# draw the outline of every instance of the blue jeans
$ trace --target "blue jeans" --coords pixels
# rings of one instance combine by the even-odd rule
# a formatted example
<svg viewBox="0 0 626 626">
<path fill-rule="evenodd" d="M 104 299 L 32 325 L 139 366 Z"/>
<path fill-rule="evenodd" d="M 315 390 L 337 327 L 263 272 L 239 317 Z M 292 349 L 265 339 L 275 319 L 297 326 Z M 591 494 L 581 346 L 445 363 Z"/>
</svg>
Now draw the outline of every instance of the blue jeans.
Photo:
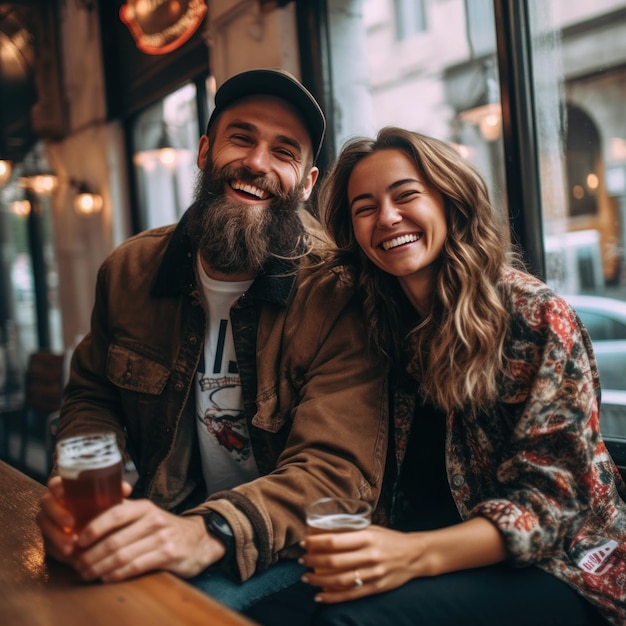
<svg viewBox="0 0 626 626">
<path fill-rule="evenodd" d="M 285 560 L 277 563 L 262 572 L 254 575 L 245 582 L 237 582 L 225 575 L 218 566 L 212 566 L 196 577 L 188 580 L 187 582 L 226 606 L 239 611 L 243 610 L 269 595 L 282 590 L 296 583 L 307 569 L 295 561 Z"/>
</svg>

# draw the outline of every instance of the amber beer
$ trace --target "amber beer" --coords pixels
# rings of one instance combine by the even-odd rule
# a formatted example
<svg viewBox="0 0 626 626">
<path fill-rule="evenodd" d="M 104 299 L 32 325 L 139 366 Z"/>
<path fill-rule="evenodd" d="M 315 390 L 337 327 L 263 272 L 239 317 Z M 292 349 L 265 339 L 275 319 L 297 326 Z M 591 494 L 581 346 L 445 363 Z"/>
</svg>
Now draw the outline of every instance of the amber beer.
<svg viewBox="0 0 626 626">
<path fill-rule="evenodd" d="M 105 510 L 122 501 L 122 456 L 113 433 L 98 433 L 67 438 L 57 443 L 57 459 L 58 471 L 63 483 L 65 505 L 75 518 L 74 532 L 80 531 L 90 521 Z"/>
<path fill-rule="evenodd" d="M 312 535 L 326 533 L 344 533 L 363 529 L 370 525 L 371 507 L 368 503 L 357 499 L 345 498 L 323 498 L 314 502 L 305 509 L 308 532 Z"/>
</svg>

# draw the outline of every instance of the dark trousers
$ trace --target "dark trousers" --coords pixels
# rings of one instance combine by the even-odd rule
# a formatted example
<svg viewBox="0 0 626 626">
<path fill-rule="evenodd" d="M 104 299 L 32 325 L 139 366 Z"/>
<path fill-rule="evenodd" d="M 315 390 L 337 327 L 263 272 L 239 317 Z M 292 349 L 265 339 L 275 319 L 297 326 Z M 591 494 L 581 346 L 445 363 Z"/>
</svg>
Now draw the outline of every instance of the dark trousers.
<svg viewBox="0 0 626 626">
<path fill-rule="evenodd" d="M 317 590 L 301 583 L 268 597 L 246 611 L 246 615 L 264 626 L 529 626 L 598 626 L 607 624 L 590 604 L 563 582 L 534 567 L 520 569 L 501 564 L 488 567 L 451 573 L 436 577 L 414 579 L 398 589 L 349 602 L 333 605 L 321 605 L 312 600 Z"/>
</svg>

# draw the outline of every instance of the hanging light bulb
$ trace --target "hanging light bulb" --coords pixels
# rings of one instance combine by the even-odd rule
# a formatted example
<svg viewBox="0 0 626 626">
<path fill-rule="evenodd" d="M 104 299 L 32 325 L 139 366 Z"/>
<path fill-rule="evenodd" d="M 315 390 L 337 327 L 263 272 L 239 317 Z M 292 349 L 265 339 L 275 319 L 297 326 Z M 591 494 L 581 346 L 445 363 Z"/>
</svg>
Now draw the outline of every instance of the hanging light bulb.
<svg viewBox="0 0 626 626">
<path fill-rule="evenodd" d="M 12 171 L 12 164 L 10 160 L 0 159 L 0 187 L 4 187 L 9 181 L 11 177 Z"/>
<path fill-rule="evenodd" d="M 71 181 L 71 185 L 77 188 L 77 193 L 74 199 L 74 209 L 78 214 L 86 216 L 92 215 L 100 212 L 103 207 L 103 199 L 100 194 L 92 192 L 84 182 Z"/>
<path fill-rule="evenodd" d="M 43 174 L 31 175 L 27 180 L 27 184 L 34 193 L 42 195 L 48 195 L 55 189 L 57 182 L 57 178 L 55 175 L 42 173 Z"/>
<path fill-rule="evenodd" d="M 58 179 L 56 175 L 48 165 L 41 153 L 42 148 L 36 147 L 26 158 L 24 162 L 23 172 L 19 179 L 19 184 L 24 188 L 28 189 L 34 193 L 40 195 L 48 195 L 53 192 L 57 185 Z"/>
<path fill-rule="evenodd" d="M 158 153 L 158 157 L 161 163 L 168 168 L 172 168 L 176 166 L 177 158 L 177 152 L 175 148 L 169 147 L 161 147 Z"/>
<path fill-rule="evenodd" d="M 31 205 L 29 201 L 25 199 L 20 200 L 16 200 L 11 203 L 11 210 L 14 214 L 19 216 L 24 217 L 29 215 L 31 210 Z"/>
<path fill-rule="evenodd" d="M 180 156 L 180 152 L 175 145 L 170 136 L 166 122 L 162 119 L 160 133 L 155 149 L 141 150 L 133 155 L 133 161 L 137 166 L 141 167 L 147 171 L 152 171 L 160 164 L 173 172 L 177 167 Z"/>
</svg>

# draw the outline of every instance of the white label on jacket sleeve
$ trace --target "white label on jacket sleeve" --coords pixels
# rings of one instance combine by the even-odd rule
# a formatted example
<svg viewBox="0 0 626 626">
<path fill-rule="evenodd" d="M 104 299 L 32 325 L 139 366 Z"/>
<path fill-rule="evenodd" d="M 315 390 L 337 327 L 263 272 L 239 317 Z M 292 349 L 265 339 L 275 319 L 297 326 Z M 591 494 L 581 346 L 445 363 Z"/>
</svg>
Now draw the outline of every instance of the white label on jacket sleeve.
<svg viewBox="0 0 626 626">
<path fill-rule="evenodd" d="M 613 540 L 609 540 L 601 545 L 589 550 L 584 553 L 577 563 L 579 568 L 592 574 L 601 573 L 600 571 L 610 555 L 617 549 L 618 543 Z"/>
</svg>

